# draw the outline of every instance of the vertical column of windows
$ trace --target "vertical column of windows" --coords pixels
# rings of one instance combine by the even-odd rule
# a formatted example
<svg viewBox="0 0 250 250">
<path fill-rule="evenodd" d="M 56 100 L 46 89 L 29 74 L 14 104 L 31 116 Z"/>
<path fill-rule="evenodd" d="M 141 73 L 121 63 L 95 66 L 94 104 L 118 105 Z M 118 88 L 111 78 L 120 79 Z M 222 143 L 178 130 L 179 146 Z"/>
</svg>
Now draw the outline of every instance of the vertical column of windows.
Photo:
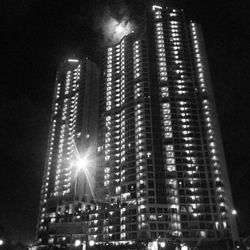
<svg viewBox="0 0 250 250">
<path fill-rule="evenodd" d="M 142 59 L 139 54 L 139 41 L 135 41 L 133 45 L 133 63 L 134 75 L 134 79 L 135 79 L 141 76 L 141 61 Z"/>
<path fill-rule="evenodd" d="M 182 78 L 184 78 L 184 75 L 181 73 L 184 73 L 183 68 L 183 64 L 182 66 L 183 61 L 180 57 L 180 50 L 182 49 L 180 32 L 180 22 L 175 20 L 171 20 L 169 23 L 170 31 L 170 42 L 172 55 L 177 68 L 174 73 L 178 74 L 180 79 L 176 82 L 180 83 L 184 83 L 183 82 Z M 173 15 L 177 15 L 177 13 L 173 13 L 173 12 L 169 14 L 170 16 Z"/>
<path fill-rule="evenodd" d="M 144 108 L 144 104 L 140 103 L 135 106 L 135 141 L 136 163 L 136 181 L 137 193 L 138 213 L 138 229 L 141 230 L 145 229 L 146 225 L 146 211 L 145 207 L 146 201 L 145 194 L 146 196 L 146 175 L 147 171 L 146 166 L 146 141 L 145 126 L 144 117 L 145 113 Z M 136 95 L 135 98 L 136 100 Z"/>
<path fill-rule="evenodd" d="M 167 81 L 167 74 L 166 55 L 164 37 L 163 27 L 163 23 L 159 22 L 156 22 L 155 26 L 156 34 L 157 58 L 158 60 L 158 65 L 159 73 L 158 77 L 160 81 Z M 160 98 L 161 96 L 163 102 L 161 106 L 161 110 L 163 121 L 164 138 L 172 138 L 171 114 L 170 108 L 170 104 L 168 103 L 164 103 L 164 99 L 168 97 L 169 97 L 169 89 L 166 83 L 162 82 L 160 86 Z M 156 15 L 155 13 L 155 17 L 157 20 L 157 16 L 162 12 L 158 11 L 157 10 L 158 14 Z"/>
<path fill-rule="evenodd" d="M 54 105 L 54 110 L 53 115 L 56 115 L 58 112 L 59 103 L 58 105 L 57 101 Z"/>
<path fill-rule="evenodd" d="M 189 213 L 193 221 L 200 216 L 199 210 L 200 204 L 200 197 L 198 188 L 196 186 L 197 183 L 199 183 L 199 178 L 196 176 L 199 175 L 199 165 L 197 160 L 196 153 L 191 149 L 195 146 L 194 141 L 193 133 L 191 130 L 191 119 L 189 118 L 191 115 L 191 111 L 189 107 L 187 101 L 178 101 L 181 118 L 180 120 L 181 124 L 180 128 L 182 137 L 184 141 L 183 146 L 184 146 L 183 151 L 183 156 L 185 160 L 185 169 L 184 174 L 185 180 L 179 182 L 179 188 L 181 189 L 185 188 L 187 193 L 185 201 L 186 205 L 181 207 L 181 213 Z"/>
<path fill-rule="evenodd" d="M 170 103 L 168 102 L 164 102 L 162 103 L 161 104 L 161 110 L 163 121 L 163 125 L 164 137 L 167 138 L 171 138 L 173 137 L 172 128 L 171 114 Z"/>
<path fill-rule="evenodd" d="M 77 82 L 78 82 L 80 78 L 81 67 L 80 63 L 74 70 L 73 73 L 74 71 L 73 76 L 73 84 L 72 91 L 76 91 L 76 90 L 78 86 Z"/>
<path fill-rule="evenodd" d="M 223 187 L 223 181 L 221 177 L 221 168 L 217 150 L 216 140 L 214 131 L 214 127 L 212 123 L 211 110 L 211 105 L 208 99 L 204 99 L 202 102 L 203 111 L 203 115 L 204 115 L 207 133 L 208 142 L 209 146 L 209 151 L 211 159 L 215 181 L 216 193 L 217 201 L 219 201 L 218 205 L 219 215 L 220 213 L 219 220 L 215 222 L 215 226 L 217 230 L 224 228 L 225 230 L 228 226 L 228 223 L 226 219 L 227 206 L 225 196 L 225 191 Z M 199 41 L 199 33 L 197 27 L 195 23 L 191 23 L 191 29 L 192 37 L 193 49 L 195 56 L 195 60 L 197 76 L 201 92 L 206 92 L 206 88 L 205 73 L 201 52 Z"/>
<path fill-rule="evenodd" d="M 180 59 L 181 40 L 180 33 L 180 25 L 179 21 L 176 21 L 172 20 L 169 22 L 170 28 L 170 33 L 171 49 L 172 55 L 174 58 L 175 63 L 178 64 L 177 61 L 181 60 Z M 178 74 L 183 72 L 179 72 L 181 71 L 183 71 L 180 69 L 178 69 L 178 72 L 174 72 Z"/>
<path fill-rule="evenodd" d="M 112 57 L 113 59 L 112 52 L 112 48 L 108 48 L 107 57 L 106 81 L 106 109 L 107 111 L 111 110 L 111 106 L 112 88 Z M 105 119 L 105 125 L 106 129 L 105 138 L 105 147 L 104 145 L 105 151 L 105 160 L 107 163 L 110 159 L 110 153 L 111 129 L 111 116 L 107 115 Z M 108 186 L 110 181 L 109 182 L 110 176 L 110 168 L 108 167 L 106 167 L 104 171 L 105 172 L 104 177 L 104 186 Z"/>
<path fill-rule="evenodd" d="M 125 225 L 126 221 L 126 208 L 121 208 L 120 212 L 121 216 L 121 224 L 120 228 L 121 232 L 121 240 L 125 240 L 126 238 L 126 234 L 127 236 L 126 231 L 126 223 Z"/>
<path fill-rule="evenodd" d="M 120 164 L 124 164 L 126 159 L 125 156 L 126 145 L 125 142 L 125 111 L 124 107 L 125 101 L 125 42 L 126 41 L 122 40 L 121 45 L 121 83 L 121 100 L 120 104 L 121 108 L 120 117 L 120 125 L 119 123 L 120 129 L 120 154 L 121 152 L 120 159 Z M 120 211 L 121 215 L 120 219 L 120 223 L 121 239 L 126 239 L 126 224 L 125 226 L 126 220 L 125 214 L 126 212 L 126 208 L 122 208 Z M 122 185 L 125 180 L 125 171 L 124 166 L 123 168 L 120 172 L 120 181 L 121 181 L 120 185 Z M 126 194 L 122 193 L 120 187 L 118 190 L 121 196 L 121 202 L 126 201 L 127 197 Z"/>
<path fill-rule="evenodd" d="M 57 163 L 56 172 L 55 181 L 54 194 L 55 196 L 58 195 L 60 180 L 60 175 L 62 162 L 63 150 L 64 143 L 65 131 L 65 125 L 64 123 L 61 127 L 59 143 L 58 152 Z"/>
<path fill-rule="evenodd" d="M 113 157 L 112 168 L 112 178 L 114 185 L 114 189 L 113 193 L 114 193 L 116 197 L 120 197 L 121 188 L 120 185 L 120 168 L 121 158 L 125 156 L 125 152 L 124 145 L 122 145 L 120 141 L 121 135 L 121 115 L 118 111 L 112 118 L 112 124 L 113 122 L 112 131 L 112 153 Z M 124 60 L 124 43 L 122 44 L 118 44 L 115 48 L 115 80 L 114 84 L 115 92 L 113 96 L 115 107 L 120 107 L 121 101 L 120 95 L 121 89 L 121 77 L 124 73 L 121 70 L 121 61 Z"/>
<path fill-rule="evenodd" d="M 179 201 L 177 195 L 177 182 L 175 170 L 176 170 L 174 152 L 173 145 L 168 143 L 169 144 L 165 144 L 165 152 L 164 152 L 166 159 L 165 167 L 166 177 L 166 181 L 167 203 L 169 204 L 170 214 L 171 219 L 169 228 L 171 229 L 173 235 L 180 236 L 180 230 Z M 169 102 L 167 101 L 169 96 L 169 88 L 167 84 L 162 83 L 160 86 L 161 106 L 161 111 L 163 123 L 164 138 L 169 139 L 173 137 L 172 126 L 171 107 Z M 165 61 L 166 56 L 165 55 L 165 50 L 159 55 L 160 62 Z M 161 81 L 165 78 L 160 78 Z M 161 39 L 163 39 L 163 33 Z M 165 80 L 168 80 L 167 77 Z"/>
<path fill-rule="evenodd" d="M 109 188 L 109 198 L 111 202 L 118 202 L 121 197 L 121 175 L 120 171 L 121 167 L 121 161 L 125 156 L 125 151 L 124 144 L 121 139 L 125 132 L 121 130 L 121 120 L 124 119 L 120 106 L 121 106 L 121 85 L 124 84 L 124 78 L 125 76 L 124 71 L 121 70 L 121 63 L 124 67 L 124 42 L 119 44 L 118 44 L 112 48 L 112 84 L 111 95 L 112 107 L 111 105 L 112 114 L 109 112 L 107 112 L 108 116 L 108 122 L 106 119 L 106 135 L 105 139 L 107 143 L 105 150 L 107 150 L 107 155 L 105 155 L 107 162 L 105 170 L 104 181 L 105 186 Z M 104 228 L 104 238 L 108 239 L 112 239 L 117 236 L 119 232 L 114 233 L 114 226 L 120 226 L 120 223 L 115 222 L 107 221 L 106 225 Z M 111 217 L 113 213 L 109 212 Z M 108 50 L 111 51 L 111 48 Z"/>
<path fill-rule="evenodd" d="M 120 143 L 121 149 L 121 163 L 124 163 L 126 159 L 125 156 L 125 110 L 122 110 L 121 115 L 121 129 L 120 131 L 121 135 L 120 134 L 121 141 L 121 145 Z M 123 177 L 122 180 L 124 179 Z"/>
<path fill-rule="evenodd" d="M 66 79 L 65 90 L 65 95 L 69 94 L 70 85 L 71 79 L 70 81 L 71 77 L 71 71 L 68 71 L 66 75 Z"/>
<path fill-rule="evenodd" d="M 191 23 L 192 35 L 193 48 L 195 55 L 195 61 L 196 65 L 197 73 L 199 84 L 201 91 L 201 92 L 205 92 L 206 90 L 204 75 L 204 68 L 202 64 L 201 58 L 200 49 L 199 43 L 197 37 L 198 37 L 196 25 L 193 23 Z"/>
<path fill-rule="evenodd" d="M 70 108 L 68 114 L 68 118 L 67 122 L 68 126 L 68 139 L 67 143 L 70 143 L 70 146 L 67 151 L 67 157 L 69 161 L 72 157 L 73 149 L 74 138 L 76 137 L 76 125 L 78 112 L 79 94 L 77 91 L 71 98 L 70 101 Z"/>
<path fill-rule="evenodd" d="M 155 19 L 162 19 L 162 12 L 159 10 L 158 10 L 154 12 L 154 15 Z"/>
<path fill-rule="evenodd" d="M 121 113 L 120 134 L 121 133 L 120 141 L 121 145 L 121 163 L 122 165 L 125 161 L 125 110 L 123 109 Z M 126 239 L 126 208 L 122 208 L 120 211 L 121 214 L 120 221 L 121 239 Z M 125 180 L 125 169 L 122 169 L 121 174 L 121 186 Z M 121 200 L 125 202 L 127 198 L 127 194 L 129 193 L 121 193 Z"/>
<path fill-rule="evenodd" d="M 136 158 L 136 166 L 138 174 L 139 180 L 137 177 L 137 190 L 142 190 L 146 188 L 146 184 L 145 173 L 145 160 L 143 159 L 143 155 L 144 155 L 146 151 L 145 130 L 145 124 L 143 116 L 144 105 L 141 103 L 135 105 L 135 127 L 136 137 L 135 144 L 137 157 Z M 145 204 L 145 198 L 141 197 L 140 193 L 137 193 L 138 203 L 140 205 Z"/>
<path fill-rule="evenodd" d="M 135 105 L 135 141 L 136 163 L 136 180 L 137 194 L 136 194 L 138 206 L 138 230 L 142 230 L 146 228 L 146 212 L 145 205 L 147 201 L 146 196 L 147 198 L 147 183 L 146 179 L 147 173 L 147 168 L 146 164 L 147 158 L 151 157 L 151 152 L 147 153 L 146 145 L 146 141 L 145 118 L 145 106 L 142 102 Z M 135 93 L 134 97 L 136 101 L 136 94 Z M 136 86 L 134 92 L 136 93 Z"/>
<path fill-rule="evenodd" d="M 106 128 L 105 139 L 105 160 L 107 163 L 110 159 L 110 153 L 111 145 L 110 147 L 111 135 L 111 116 L 106 116 L 106 120 L 105 124 Z M 108 186 L 110 182 L 110 168 L 108 167 L 105 168 L 104 182 L 104 186 Z"/>
<path fill-rule="evenodd" d="M 47 181 L 49 177 L 49 173 L 51 168 L 52 154 L 53 156 L 54 144 L 55 135 L 56 125 L 56 119 L 53 119 L 51 128 L 50 141 L 49 146 L 48 155 L 47 170 L 46 179 Z M 48 187 L 48 182 L 47 185 Z"/>
<path fill-rule="evenodd" d="M 168 197 L 167 201 L 167 205 L 170 217 L 169 225 L 170 233 L 171 235 L 180 236 L 181 232 L 180 231 L 181 227 L 180 222 L 180 217 L 179 212 L 180 214 L 180 209 L 177 194 L 178 182 L 174 174 L 173 176 L 172 176 L 168 174 L 166 180 L 166 190 Z M 175 168 L 174 162 L 170 160 L 171 164 L 167 165 L 166 166 L 169 172 L 173 172 Z M 172 158 L 171 154 L 173 154 L 173 145 L 166 145 L 166 151 Z"/>
<path fill-rule="evenodd" d="M 65 146 L 66 148 L 65 157 L 68 163 L 72 160 L 74 152 L 74 148 L 76 135 L 76 125 L 78 108 L 79 98 L 79 93 L 75 92 L 79 87 L 79 82 L 77 85 L 77 80 L 76 79 L 80 76 L 78 72 L 76 72 L 76 76 L 74 80 L 73 81 L 72 90 L 75 94 L 72 93 L 72 95 L 70 99 L 70 105 L 69 110 L 67 114 L 67 123 L 66 132 L 67 136 L 65 142 Z M 64 195 L 70 192 L 71 179 L 72 171 L 72 165 L 70 164 L 66 164 L 64 168 L 64 182 L 62 186 L 62 194 Z"/>
<path fill-rule="evenodd" d="M 108 48 L 107 54 L 106 73 L 106 109 L 107 111 L 111 110 L 112 104 L 112 82 L 113 74 L 112 63 L 113 57 L 112 48 Z M 111 151 L 111 117 L 112 116 L 108 115 L 105 118 L 105 126 L 106 130 L 105 137 L 105 143 L 104 147 L 105 151 L 104 150 L 105 157 L 105 161 L 108 163 L 110 161 Z M 110 181 L 110 168 L 107 164 L 104 170 L 104 186 L 108 188 Z"/>
<path fill-rule="evenodd" d="M 121 163 L 124 163 L 125 161 L 125 111 L 123 105 L 125 102 L 125 50 L 125 42 L 126 41 L 122 40 L 121 45 L 121 62 L 120 60 L 121 78 L 120 87 L 121 95 L 120 104 L 122 108 L 122 110 L 120 114 L 120 125 L 119 123 L 120 129 L 120 139 L 121 157 Z M 123 178 L 125 177 L 121 177 L 121 180 L 125 179 Z"/>
<path fill-rule="evenodd" d="M 184 69 L 184 65 L 181 56 L 181 50 L 184 50 L 183 45 L 181 42 L 181 30 L 180 22 L 175 20 L 170 20 L 171 41 L 171 45 L 172 52 L 176 66 L 174 71 L 176 82 L 175 87 L 177 96 L 184 100 L 177 102 L 179 116 L 180 118 L 180 132 L 181 137 L 184 142 L 184 148 L 183 154 L 185 165 L 186 165 L 184 173 L 184 180 L 180 179 L 178 182 L 179 189 L 185 189 L 189 187 L 188 195 L 186 195 L 185 201 L 186 205 L 181 207 L 181 212 L 188 211 L 193 218 L 198 217 L 199 213 L 197 213 L 199 204 L 197 202 L 200 200 L 197 194 L 197 188 L 195 188 L 198 179 L 193 177 L 197 175 L 198 171 L 197 158 L 194 151 L 190 149 L 193 146 L 192 143 L 194 141 L 192 129 L 190 125 L 190 117 L 192 116 L 188 100 L 186 95 L 189 91 L 188 92 L 188 87 L 186 80 L 186 73 Z M 177 16 L 178 14 L 175 10 L 169 15 L 173 16 Z"/>
<path fill-rule="evenodd" d="M 163 23 L 161 22 L 157 22 L 155 23 L 156 43 L 157 56 L 158 62 L 157 61 L 158 67 L 158 78 L 162 81 L 167 81 L 167 68 L 165 52 L 165 46 L 163 28 Z"/>
<path fill-rule="evenodd" d="M 56 125 L 56 119 L 53 119 L 51 129 L 50 140 L 48 152 L 47 169 L 46 175 L 45 176 L 44 191 L 47 191 L 43 193 L 46 194 L 47 197 L 48 185 L 49 177 L 51 168 L 52 156 L 53 156 L 54 144 L 55 135 Z"/>
<path fill-rule="evenodd" d="M 211 121 L 211 106 L 210 102 L 206 99 L 205 98 L 202 102 L 203 106 L 206 127 L 209 147 L 209 151 L 211 159 L 215 181 L 216 195 L 219 206 L 220 220 L 222 221 L 216 221 L 214 226 L 218 229 L 222 228 L 226 229 L 228 227 L 228 223 L 226 219 L 227 208 L 225 191 L 223 187 L 223 181 L 221 177 L 221 170 L 220 161 L 218 155 L 216 141 L 213 125 Z"/>
<path fill-rule="evenodd" d="M 111 109 L 111 104 L 112 88 L 112 48 L 110 48 L 108 49 L 107 58 L 107 69 L 106 76 L 107 74 L 106 81 L 106 109 L 107 111 Z"/>
<path fill-rule="evenodd" d="M 57 163 L 55 180 L 54 195 L 56 196 L 60 194 L 64 195 L 70 192 L 71 181 L 72 167 L 69 163 L 73 156 L 74 146 L 74 142 L 76 134 L 76 124 L 78 111 L 79 95 L 79 83 L 81 68 L 80 64 L 72 71 L 67 71 L 65 83 L 65 90 L 63 103 L 63 107 L 61 115 L 62 123 L 63 124 L 60 129 L 60 135 L 58 148 Z"/>
<path fill-rule="evenodd" d="M 135 99 L 137 99 L 143 97 L 143 83 L 141 82 L 136 82 L 135 85 L 134 89 Z"/>
<path fill-rule="evenodd" d="M 144 119 L 145 112 L 144 111 L 144 103 L 138 103 L 135 107 L 135 141 L 136 163 L 136 173 L 137 201 L 139 205 L 138 208 L 138 229 L 140 230 L 146 228 L 145 218 L 146 220 L 145 211 L 145 206 L 146 198 L 145 200 L 146 177 L 146 139 Z M 136 82 L 134 88 L 134 100 L 139 100 L 144 96 L 143 91 L 143 81 L 137 80 L 142 74 L 142 62 L 141 45 L 139 41 L 135 41 L 133 46 L 134 79 Z"/>
<path fill-rule="evenodd" d="M 126 150 L 125 141 L 125 112 L 124 108 L 125 100 L 125 42 L 126 41 L 122 40 L 121 45 L 121 94 L 121 100 L 120 105 L 122 109 L 121 108 L 120 119 L 120 142 L 121 154 L 120 158 L 121 162 L 119 163 L 123 164 L 125 161 L 125 148 Z M 120 230 L 121 234 L 120 236 L 121 240 L 126 239 L 126 208 L 121 208 L 120 211 L 121 216 L 120 219 Z M 120 170 L 120 174 L 121 186 L 125 179 L 125 171 L 123 168 L 121 172 Z M 120 194 L 121 194 L 121 198 L 122 200 L 126 200 L 126 194 L 121 193 L 121 190 L 119 189 Z"/>
<path fill-rule="evenodd" d="M 56 171 L 54 189 L 54 194 L 52 195 L 57 196 L 59 193 L 60 189 L 61 179 L 60 177 L 62 169 L 61 168 L 62 166 L 63 154 L 65 139 L 65 132 L 66 128 L 65 124 L 63 124 L 60 129 L 59 141 L 58 150 L 57 160 Z M 66 118 L 67 120 L 68 105 L 69 101 L 68 98 L 65 98 L 63 104 L 62 114 L 61 116 L 62 122 L 65 122 Z M 71 71 L 68 71 L 66 75 L 65 94 L 65 95 L 69 93 Z"/>
<path fill-rule="evenodd" d="M 41 205 L 39 218 L 40 224 L 39 230 L 43 230 L 44 227 L 43 226 L 45 215 L 47 198 L 48 194 L 48 189 L 49 181 L 51 166 L 52 158 L 54 147 L 54 142 L 56 126 L 56 119 L 53 119 L 51 126 L 51 129 L 49 139 L 47 164 L 46 171 L 43 178 L 43 185 L 41 191 Z M 56 111 L 58 110 L 54 109 L 54 113 Z"/>
<path fill-rule="evenodd" d="M 60 96 L 61 83 L 59 83 L 57 84 L 56 93 L 56 98 L 57 100 Z"/>
<path fill-rule="evenodd" d="M 172 235 L 180 236 L 180 230 L 179 201 L 177 187 L 177 183 L 178 181 L 176 177 L 176 166 L 174 148 L 173 144 L 166 144 L 165 146 L 166 164 L 165 162 L 166 183 L 167 202 L 169 209 L 171 221 L 170 219 L 170 228 L 172 232 Z"/>
<path fill-rule="evenodd" d="M 166 141 L 164 148 L 165 163 L 166 183 L 166 187 L 167 201 L 170 214 L 169 228 L 172 235 L 180 236 L 180 216 L 179 214 L 180 210 L 179 206 L 178 189 L 178 181 L 176 175 L 176 164 L 175 160 L 174 147 L 170 140 L 173 136 L 172 118 L 171 111 L 171 106 L 169 100 L 169 86 L 167 74 L 166 57 L 166 52 L 164 38 L 164 27 L 165 23 L 156 23 L 156 37 L 157 49 L 158 67 L 160 70 L 160 74 L 158 77 L 160 81 L 159 88 L 160 92 L 161 112 L 163 127 L 163 134 Z M 175 42 L 176 33 L 177 31 L 176 26 L 170 28 L 170 41 Z M 176 44 L 173 44 L 172 48 L 175 60 L 179 59 L 178 55 L 178 51 L 179 47 L 176 48 Z"/>
<path fill-rule="evenodd" d="M 169 13 L 170 17 L 177 17 L 178 15 L 178 13 L 176 9 L 172 9 L 172 11 L 173 12 Z"/>
<path fill-rule="evenodd" d="M 183 62 L 180 57 L 181 49 L 183 49 L 182 45 L 181 47 L 180 25 L 179 21 L 176 21 L 172 20 L 169 22 L 170 28 L 170 42 L 172 55 L 174 59 L 175 64 L 176 64 L 174 72 L 173 72 L 176 76 L 176 88 L 177 88 L 176 92 L 178 95 L 182 95 L 187 93 L 185 82 L 185 74 Z M 173 14 L 177 15 L 177 13 L 170 13 L 170 15 Z"/>
<path fill-rule="evenodd" d="M 142 76 L 142 59 L 141 50 L 141 46 L 139 43 L 139 41 L 135 41 L 133 45 L 133 60 L 134 78 L 135 80 L 140 77 Z M 135 99 L 137 99 L 143 97 L 143 82 L 137 80 L 135 84 L 134 91 L 134 95 Z"/>
<path fill-rule="evenodd" d="M 72 125 L 72 120 L 71 122 L 72 116 L 71 117 L 72 107 L 72 100 L 67 98 L 66 97 L 66 102 L 63 108 L 63 114 L 64 112 L 66 113 L 62 115 L 65 115 L 67 118 L 67 122 L 68 126 L 65 126 L 66 133 L 65 134 L 65 142 L 62 143 L 64 144 L 63 147 L 65 148 L 64 159 L 66 155 L 66 160 L 68 161 L 70 160 L 69 147 L 72 145 L 69 145 L 70 141 L 71 143 L 73 139 L 71 133 L 74 131 L 71 131 L 73 126 Z M 63 195 L 67 193 L 67 192 L 64 188 L 62 191 L 62 186 L 66 184 L 65 183 L 66 181 L 67 189 L 70 184 L 71 179 L 68 175 L 67 178 L 63 177 L 63 182 L 61 186 L 61 190 Z M 60 143 L 59 147 L 61 145 L 61 141 Z M 63 168 L 62 170 L 62 175 L 63 173 Z"/>
<path fill-rule="evenodd" d="M 124 46 L 124 39 L 121 44 L 121 107 L 125 102 L 125 59 L 124 48 L 125 44 Z"/>
</svg>

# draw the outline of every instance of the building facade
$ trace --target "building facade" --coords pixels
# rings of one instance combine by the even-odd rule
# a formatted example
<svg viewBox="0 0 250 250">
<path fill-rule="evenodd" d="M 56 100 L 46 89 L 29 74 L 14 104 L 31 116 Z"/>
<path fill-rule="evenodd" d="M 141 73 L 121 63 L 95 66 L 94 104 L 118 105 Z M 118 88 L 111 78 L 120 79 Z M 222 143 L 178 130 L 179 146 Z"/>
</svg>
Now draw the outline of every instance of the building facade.
<svg viewBox="0 0 250 250">
<path fill-rule="evenodd" d="M 97 90 L 96 68 L 88 61 L 69 60 L 60 66 L 57 76 L 50 131 L 47 159 L 41 197 L 40 214 L 38 226 L 38 242 L 57 244 L 79 242 L 126 244 L 155 242 L 162 243 L 185 242 L 193 246 L 204 240 L 212 242 L 223 240 L 234 240 L 238 238 L 230 187 L 215 107 L 201 28 L 194 22 L 186 20 L 183 11 L 154 5 L 146 15 L 145 24 L 146 28 L 143 34 L 132 33 L 126 36 L 117 44 L 107 49 L 101 63 L 99 85 Z M 76 151 L 80 159 L 90 148 L 94 151 L 88 157 L 96 160 L 90 166 L 94 173 L 87 171 L 76 175 L 73 164 Z"/>
<path fill-rule="evenodd" d="M 152 11 L 147 13 L 146 20 L 146 31 L 144 35 L 139 36 L 133 33 L 125 37 L 116 45 L 108 48 L 103 61 L 100 86 L 99 141 L 98 153 L 100 161 L 98 168 L 102 170 L 96 183 L 104 183 L 102 196 L 111 204 L 119 204 L 120 223 L 112 226 L 107 224 L 103 236 L 105 240 L 135 241 L 139 239 L 149 241 L 178 238 L 186 242 L 198 242 L 202 237 L 210 240 L 237 239 L 237 232 L 233 210 L 231 193 L 218 124 L 201 28 L 196 23 L 186 20 L 183 11 L 154 5 Z"/>
<path fill-rule="evenodd" d="M 93 199 L 93 194 L 95 166 L 95 160 L 97 137 L 97 109 L 96 105 L 98 96 L 98 71 L 96 65 L 88 60 L 68 59 L 61 63 L 58 69 L 56 78 L 52 109 L 48 142 L 47 157 L 45 167 L 42 187 L 38 221 L 37 228 L 37 240 L 40 245 L 44 245 L 55 242 L 53 235 L 58 234 L 65 236 L 72 235 L 74 231 L 78 231 L 81 226 L 74 222 L 80 221 L 79 215 L 81 210 L 88 210 L 89 206 Z M 85 169 L 81 169 L 82 158 L 86 156 L 92 160 Z"/>
</svg>

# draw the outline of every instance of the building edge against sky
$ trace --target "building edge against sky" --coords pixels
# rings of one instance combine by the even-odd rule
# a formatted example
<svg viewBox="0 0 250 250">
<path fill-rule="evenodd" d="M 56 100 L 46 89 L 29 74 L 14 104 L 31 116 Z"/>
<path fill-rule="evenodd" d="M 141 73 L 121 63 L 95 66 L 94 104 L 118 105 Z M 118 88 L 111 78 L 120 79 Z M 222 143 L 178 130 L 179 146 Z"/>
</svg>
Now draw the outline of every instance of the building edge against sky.
<svg viewBox="0 0 250 250">
<path fill-rule="evenodd" d="M 146 19 L 146 32 L 142 37 L 132 34 L 125 37 L 117 44 L 107 49 L 106 55 L 102 61 L 99 91 L 97 87 L 96 70 L 85 72 L 80 81 L 80 72 L 87 67 L 96 68 L 88 59 L 81 63 L 77 59 L 69 60 L 59 67 L 56 84 L 46 166 L 42 191 L 38 232 L 48 232 L 45 237 L 51 243 L 72 243 L 72 239 L 85 240 L 99 242 L 135 242 L 138 238 L 145 241 L 152 241 L 159 239 L 179 238 L 193 244 L 205 237 L 211 240 L 230 239 L 237 240 L 238 236 L 230 187 L 219 129 L 202 34 L 200 26 L 192 22 L 187 22 L 181 10 L 153 6 L 152 12 L 148 12 Z M 75 161 L 86 156 L 91 138 L 98 152 L 96 162 L 92 162 L 96 152 L 89 156 L 87 165 L 94 169 L 96 165 L 96 177 L 86 181 L 86 172 L 80 174 L 74 179 L 73 165 L 66 164 L 62 157 L 66 156 Z M 95 188 L 86 184 L 96 182 Z M 92 94 L 99 92 L 99 99 L 97 103 L 97 96 Z M 67 225 L 67 229 L 59 226 L 63 224 Z M 77 225 L 85 229 L 79 231 Z M 97 123 L 97 105 L 99 110 Z M 97 225 L 96 220 L 102 221 Z M 51 140 L 56 135 L 57 139 Z"/>
</svg>

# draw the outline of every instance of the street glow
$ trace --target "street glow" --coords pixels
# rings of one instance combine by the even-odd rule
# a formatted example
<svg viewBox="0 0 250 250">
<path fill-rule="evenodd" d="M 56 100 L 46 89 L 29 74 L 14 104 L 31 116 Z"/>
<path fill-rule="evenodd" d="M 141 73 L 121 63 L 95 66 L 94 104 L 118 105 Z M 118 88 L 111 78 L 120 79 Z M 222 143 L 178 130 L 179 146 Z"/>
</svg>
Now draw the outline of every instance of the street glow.
<svg viewBox="0 0 250 250">
<path fill-rule="evenodd" d="M 75 240 L 75 244 L 74 242 L 75 247 L 77 247 L 81 245 L 81 241 L 79 240 Z"/>
<path fill-rule="evenodd" d="M 4 242 L 1 238 L 0 240 L 0 245 L 1 247 L 4 243 Z"/>
</svg>

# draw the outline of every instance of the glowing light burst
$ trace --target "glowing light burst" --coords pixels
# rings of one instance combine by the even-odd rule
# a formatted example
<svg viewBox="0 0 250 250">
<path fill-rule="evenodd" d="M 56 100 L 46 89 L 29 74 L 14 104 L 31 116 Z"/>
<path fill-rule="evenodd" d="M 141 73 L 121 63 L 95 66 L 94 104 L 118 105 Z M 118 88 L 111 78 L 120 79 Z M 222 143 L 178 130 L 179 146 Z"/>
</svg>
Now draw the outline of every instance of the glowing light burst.
<svg viewBox="0 0 250 250">
<path fill-rule="evenodd" d="M 85 157 L 77 159 L 76 162 L 76 164 L 75 164 L 77 168 L 77 172 L 81 171 L 82 170 L 84 171 L 87 167 L 88 169 L 88 164 L 90 163 L 86 155 Z"/>
<path fill-rule="evenodd" d="M 123 30 L 124 28 L 120 23 L 117 27 L 116 25 L 115 32 L 117 33 L 121 33 Z"/>
<path fill-rule="evenodd" d="M 110 45 L 112 45 L 118 42 L 125 36 L 131 33 L 132 33 L 135 28 L 135 25 L 130 21 L 125 18 L 119 22 L 120 21 L 118 21 L 112 17 L 110 17 L 104 23 L 102 28 L 104 32 L 104 36 L 107 44 Z"/>
<path fill-rule="evenodd" d="M 87 151 L 83 154 L 80 152 L 79 151 L 74 141 L 74 159 L 71 160 L 71 165 L 75 171 L 75 178 L 77 178 L 79 173 L 82 172 L 84 175 L 91 192 L 91 193 L 94 198 L 94 186 L 95 180 L 94 182 L 95 176 L 95 160 L 96 160 L 93 155 L 93 150 L 90 146 Z"/>
</svg>

